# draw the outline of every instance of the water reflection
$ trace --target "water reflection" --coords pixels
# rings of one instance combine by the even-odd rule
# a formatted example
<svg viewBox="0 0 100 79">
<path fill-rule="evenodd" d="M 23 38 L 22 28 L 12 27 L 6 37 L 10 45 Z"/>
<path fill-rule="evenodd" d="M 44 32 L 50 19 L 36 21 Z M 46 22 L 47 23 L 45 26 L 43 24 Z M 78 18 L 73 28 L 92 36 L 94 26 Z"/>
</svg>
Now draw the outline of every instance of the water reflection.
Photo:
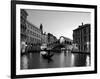
<svg viewBox="0 0 100 79">
<path fill-rule="evenodd" d="M 41 51 L 39 55 L 40 56 L 39 60 L 41 61 L 39 62 L 42 69 L 43 68 L 48 68 L 49 66 L 53 61 L 53 59 L 44 59 L 41 54 Z M 43 50 L 42 52 L 44 52 Z"/>
<path fill-rule="evenodd" d="M 63 50 L 60 56 L 60 67 L 64 67 L 65 64 L 64 64 L 66 60 L 65 59 L 64 53 L 65 53 Z"/>
<path fill-rule="evenodd" d="M 71 67 L 74 66 L 74 54 L 71 54 Z"/>
<path fill-rule="evenodd" d="M 77 66 L 86 66 L 86 54 L 73 54 L 75 55 L 74 62 L 75 62 L 74 65 Z"/>
<path fill-rule="evenodd" d="M 90 59 L 89 55 L 87 55 L 86 60 L 86 66 L 90 66 Z"/>
<path fill-rule="evenodd" d="M 28 59 L 27 55 L 23 55 L 21 59 L 22 60 L 21 63 L 21 69 L 28 69 Z"/>
<path fill-rule="evenodd" d="M 21 57 L 21 69 L 31 69 L 46 68 L 55 68 L 64 67 L 68 67 L 83 66 L 90 66 L 90 56 L 85 54 L 81 54 L 73 53 L 66 51 L 61 51 L 60 53 L 56 52 L 50 52 L 55 54 L 54 55 L 52 58 L 48 59 L 43 58 L 40 52 L 32 52 L 28 54 L 26 54 L 22 56 Z"/>
</svg>

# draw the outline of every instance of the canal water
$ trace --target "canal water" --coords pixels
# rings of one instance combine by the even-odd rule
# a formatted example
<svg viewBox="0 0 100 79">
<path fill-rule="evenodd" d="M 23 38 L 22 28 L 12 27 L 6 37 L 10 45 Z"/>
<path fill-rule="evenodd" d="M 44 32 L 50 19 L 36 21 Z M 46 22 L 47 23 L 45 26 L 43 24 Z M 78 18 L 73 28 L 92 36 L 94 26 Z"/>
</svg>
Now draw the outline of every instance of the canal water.
<svg viewBox="0 0 100 79">
<path fill-rule="evenodd" d="M 40 53 L 42 52 L 31 52 L 27 54 L 22 55 L 21 58 L 21 69 L 32 69 L 47 68 L 54 68 L 69 67 L 77 67 L 90 66 L 90 55 L 86 54 L 82 54 L 76 53 L 66 52 L 66 53 L 63 51 L 62 51 L 58 53 L 56 52 L 51 52 L 55 54 L 54 55 L 51 59 L 47 59 L 43 58 L 41 54 Z"/>
</svg>

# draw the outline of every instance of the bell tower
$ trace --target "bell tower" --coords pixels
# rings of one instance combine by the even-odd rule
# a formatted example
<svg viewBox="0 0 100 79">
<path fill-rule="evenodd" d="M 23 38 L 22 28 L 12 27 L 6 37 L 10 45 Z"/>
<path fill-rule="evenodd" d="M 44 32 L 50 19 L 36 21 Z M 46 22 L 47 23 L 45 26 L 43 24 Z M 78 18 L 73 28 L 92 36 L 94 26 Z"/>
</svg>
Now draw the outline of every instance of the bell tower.
<svg viewBox="0 0 100 79">
<path fill-rule="evenodd" d="M 43 34 L 43 25 L 41 23 L 40 26 L 41 34 Z"/>
</svg>

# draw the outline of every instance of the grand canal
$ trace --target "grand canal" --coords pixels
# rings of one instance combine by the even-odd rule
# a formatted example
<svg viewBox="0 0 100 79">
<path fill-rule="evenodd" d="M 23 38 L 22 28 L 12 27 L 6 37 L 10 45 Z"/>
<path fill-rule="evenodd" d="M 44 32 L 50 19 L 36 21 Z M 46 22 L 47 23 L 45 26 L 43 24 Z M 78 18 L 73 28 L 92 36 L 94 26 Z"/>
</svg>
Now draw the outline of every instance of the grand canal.
<svg viewBox="0 0 100 79">
<path fill-rule="evenodd" d="M 43 58 L 41 54 L 40 53 L 42 52 L 31 52 L 27 54 L 22 55 L 21 58 L 21 69 L 32 69 L 47 68 L 54 68 L 69 67 L 77 67 L 90 66 L 90 55 L 86 54 L 82 54 L 76 53 L 66 52 L 66 53 L 63 51 L 59 52 L 58 54 L 58 52 L 54 52 L 53 51 L 54 55 L 51 59 L 47 59 Z"/>
</svg>

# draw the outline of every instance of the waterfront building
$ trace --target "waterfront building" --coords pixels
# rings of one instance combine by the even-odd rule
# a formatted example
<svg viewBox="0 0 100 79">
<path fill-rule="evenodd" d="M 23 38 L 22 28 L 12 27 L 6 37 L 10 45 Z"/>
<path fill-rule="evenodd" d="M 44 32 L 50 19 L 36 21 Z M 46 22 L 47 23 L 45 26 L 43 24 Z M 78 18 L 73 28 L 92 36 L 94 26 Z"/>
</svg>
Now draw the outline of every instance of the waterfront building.
<svg viewBox="0 0 100 79">
<path fill-rule="evenodd" d="M 57 39 L 53 34 L 49 33 L 48 32 L 47 38 L 48 36 L 48 44 L 52 44 L 57 41 Z"/>
<path fill-rule="evenodd" d="M 32 50 L 33 49 L 33 50 L 36 49 L 36 50 L 39 50 L 40 49 L 40 45 L 42 44 L 43 41 L 42 40 L 44 40 L 43 36 L 44 37 L 44 34 L 43 34 L 43 27 L 42 24 L 40 24 L 40 28 L 37 27 L 36 25 L 34 25 L 27 20 L 28 13 L 24 9 L 21 9 L 21 42 L 23 42 L 24 40 L 25 44 L 27 44 L 27 50 Z M 42 38 L 43 38 L 43 39 Z M 34 47 L 34 48 L 33 48 Z"/>
<path fill-rule="evenodd" d="M 42 34 L 42 42 L 43 44 L 47 44 L 48 42 L 48 34 L 47 36 L 46 32 Z"/>
<path fill-rule="evenodd" d="M 27 32 L 27 43 L 33 45 L 37 44 L 41 44 L 41 37 L 42 39 L 41 29 L 38 28 L 34 25 L 27 21 L 26 20 Z"/>
<path fill-rule="evenodd" d="M 56 46 L 58 40 L 57 39 L 53 34 L 49 33 L 47 35 L 47 43 L 48 47 L 52 49 L 53 48 Z"/>
<path fill-rule="evenodd" d="M 43 34 L 43 26 L 44 25 L 40 24 L 41 36 L 41 41 L 43 45 L 44 43 L 47 44 L 47 35 L 45 31 Z"/>
<path fill-rule="evenodd" d="M 21 36 L 21 43 L 22 41 L 25 42 L 27 37 L 26 28 L 27 30 L 26 24 L 27 16 L 28 16 L 27 12 L 23 9 L 21 9 L 21 11 L 20 20 L 21 18 L 20 22 L 21 20 L 20 24 L 21 28 L 20 26 L 21 30 L 21 34 L 20 32 Z"/>
<path fill-rule="evenodd" d="M 73 30 L 73 43 L 77 45 L 79 52 L 90 52 L 90 24 L 85 24 L 81 23 L 83 24 L 81 25 L 77 28 Z"/>
<path fill-rule="evenodd" d="M 46 32 L 43 32 L 43 26 L 44 25 L 40 24 L 40 27 L 38 27 L 35 25 L 31 23 L 27 20 L 28 13 L 23 9 L 21 9 L 21 42 L 24 41 L 25 43 L 26 45 L 27 43 L 27 50 L 39 50 L 41 45 L 44 44 L 53 44 L 56 40 L 57 42 L 57 39 L 54 35 L 50 33 L 46 34 Z"/>
</svg>

